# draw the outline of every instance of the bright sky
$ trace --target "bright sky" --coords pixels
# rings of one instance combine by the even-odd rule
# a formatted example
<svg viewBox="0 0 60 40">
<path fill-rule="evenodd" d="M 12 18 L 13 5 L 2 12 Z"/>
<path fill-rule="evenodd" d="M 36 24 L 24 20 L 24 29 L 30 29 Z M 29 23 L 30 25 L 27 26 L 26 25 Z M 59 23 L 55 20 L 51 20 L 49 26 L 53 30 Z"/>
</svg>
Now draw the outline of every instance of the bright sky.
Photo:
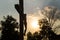
<svg viewBox="0 0 60 40">
<path fill-rule="evenodd" d="M 28 18 L 28 20 L 29 21 L 27 26 L 28 26 L 28 31 L 33 31 L 33 33 L 35 29 L 32 30 L 32 26 L 29 26 L 30 25 L 30 21 L 32 21 L 36 20 L 37 19 L 38 20 L 39 15 L 38 17 L 39 11 L 39 10 L 43 8 L 45 6 L 49 5 L 53 5 L 59 8 L 60 8 L 60 4 L 59 6 L 60 2 L 60 0 L 24 0 L 24 13 L 28 14 L 29 16 L 28 17 L 30 16 L 30 18 Z M 18 20 L 19 18 L 17 17 L 19 17 L 17 12 L 14 7 L 14 4 L 17 4 L 19 0 L 0 0 L 0 20 L 2 20 L 2 17 L 7 15 L 11 15 Z M 37 15 L 34 15 L 35 14 Z M 34 16 L 31 16 L 32 15 Z M 32 20 L 32 19 L 33 19 L 34 20 Z"/>
</svg>

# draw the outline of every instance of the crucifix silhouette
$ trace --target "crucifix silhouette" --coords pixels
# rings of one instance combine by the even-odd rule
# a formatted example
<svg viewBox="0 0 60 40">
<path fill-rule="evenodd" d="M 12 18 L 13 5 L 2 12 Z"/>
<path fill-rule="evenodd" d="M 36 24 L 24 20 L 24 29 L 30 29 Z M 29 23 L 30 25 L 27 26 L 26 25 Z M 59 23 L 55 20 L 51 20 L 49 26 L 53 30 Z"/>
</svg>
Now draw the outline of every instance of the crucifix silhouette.
<svg viewBox="0 0 60 40">
<path fill-rule="evenodd" d="M 27 26 L 26 18 L 26 14 L 24 14 L 24 9 L 23 4 L 23 0 L 19 0 L 19 4 L 15 4 L 15 8 L 19 14 L 19 18 L 20 26 L 20 38 L 18 39 L 23 40 L 24 38 L 24 36 L 26 32 Z M 24 29 L 25 26 L 25 31 Z"/>
</svg>

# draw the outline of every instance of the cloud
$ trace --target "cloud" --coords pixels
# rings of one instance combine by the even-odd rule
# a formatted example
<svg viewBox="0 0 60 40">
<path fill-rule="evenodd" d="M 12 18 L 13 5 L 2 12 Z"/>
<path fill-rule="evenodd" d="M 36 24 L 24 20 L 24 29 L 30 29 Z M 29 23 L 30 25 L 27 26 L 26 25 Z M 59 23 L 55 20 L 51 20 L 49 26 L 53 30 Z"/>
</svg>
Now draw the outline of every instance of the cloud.
<svg viewBox="0 0 60 40">
<path fill-rule="evenodd" d="M 54 6 L 60 9 L 60 0 L 53 0 L 47 5 Z"/>
</svg>

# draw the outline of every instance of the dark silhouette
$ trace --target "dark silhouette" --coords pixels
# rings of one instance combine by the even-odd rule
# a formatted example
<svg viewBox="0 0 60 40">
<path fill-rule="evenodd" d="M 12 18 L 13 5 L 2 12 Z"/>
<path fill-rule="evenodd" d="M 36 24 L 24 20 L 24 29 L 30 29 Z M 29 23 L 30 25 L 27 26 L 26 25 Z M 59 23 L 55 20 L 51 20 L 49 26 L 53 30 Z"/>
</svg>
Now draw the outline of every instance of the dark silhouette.
<svg viewBox="0 0 60 40">
<path fill-rule="evenodd" d="M 47 20 L 45 19 L 43 19 L 39 21 L 39 25 L 43 27 L 40 27 L 40 29 L 41 29 L 39 34 L 41 38 L 41 39 L 46 40 L 60 40 L 60 35 L 58 35 L 55 33 L 54 33 Z"/>
<path fill-rule="evenodd" d="M 38 32 L 35 32 L 33 35 L 33 40 L 40 40 L 40 37 Z"/>
<path fill-rule="evenodd" d="M 41 12 L 43 15 L 47 17 L 48 21 L 50 24 L 51 27 L 54 25 L 57 20 L 60 20 L 60 16 L 58 16 L 59 15 L 59 12 L 57 12 L 58 10 L 56 7 L 53 7 L 53 6 L 47 6 L 42 9 Z M 46 9 L 46 8 L 48 8 Z M 48 10 L 47 10 L 48 9 Z"/>
<path fill-rule="evenodd" d="M 25 32 L 26 34 L 27 27 L 26 16 L 26 14 L 24 14 L 24 10 L 22 9 L 24 9 L 23 4 L 23 0 L 19 0 L 19 4 L 15 4 L 15 8 L 19 14 L 19 18 L 20 26 L 20 40 L 23 40 L 24 38 Z M 25 29 L 24 31 L 24 27 L 25 25 Z"/>
<path fill-rule="evenodd" d="M 45 19 L 41 19 L 43 20 L 39 20 L 40 29 L 41 29 L 39 33 L 37 32 L 36 32 L 32 35 L 30 31 L 27 35 L 27 40 L 60 40 L 60 35 L 58 35 L 55 33 L 54 33 L 52 29 L 49 25 L 48 21 Z"/>
<path fill-rule="evenodd" d="M 27 40 L 33 40 L 33 36 L 31 32 L 28 32 L 27 35 Z"/>
<path fill-rule="evenodd" d="M 16 18 L 15 20 L 12 16 L 7 15 L 9 16 L 3 18 L 6 20 L 2 21 L 1 20 L 2 30 L 2 35 L 1 40 L 19 40 L 19 36 L 18 31 L 14 31 L 16 30 L 14 29 L 18 27 L 18 23 L 16 22 Z"/>
</svg>

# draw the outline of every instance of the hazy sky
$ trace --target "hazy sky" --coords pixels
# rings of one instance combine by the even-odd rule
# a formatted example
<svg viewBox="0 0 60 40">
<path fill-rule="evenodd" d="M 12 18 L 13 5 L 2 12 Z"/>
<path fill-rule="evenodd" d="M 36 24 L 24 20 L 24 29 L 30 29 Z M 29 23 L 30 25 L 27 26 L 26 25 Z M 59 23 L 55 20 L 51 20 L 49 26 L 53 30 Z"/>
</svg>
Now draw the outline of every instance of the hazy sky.
<svg viewBox="0 0 60 40">
<path fill-rule="evenodd" d="M 37 11 L 37 9 L 39 9 L 40 7 L 40 9 L 45 6 L 48 5 L 53 5 L 59 8 L 60 8 L 60 7 L 59 3 L 60 5 L 60 0 L 24 0 L 24 11 L 26 12 L 23 12 L 28 14 L 29 13 L 33 13 Z M 9 15 L 7 14 L 12 15 L 15 17 L 16 16 L 17 18 L 18 14 L 14 7 L 14 4 L 17 4 L 19 0 L 0 0 L 0 19 L 2 16 Z"/>
<path fill-rule="evenodd" d="M 40 9 L 41 9 L 46 6 L 49 5 L 53 5 L 57 7 L 58 8 L 60 8 L 60 0 L 24 0 L 24 13 L 28 14 L 31 13 L 31 14 L 36 12 Z M 14 4 L 17 4 L 19 0 L 0 0 L 0 20 L 1 20 L 3 16 L 10 15 L 14 15 L 12 16 L 18 20 L 18 14 L 14 7 Z"/>
</svg>

